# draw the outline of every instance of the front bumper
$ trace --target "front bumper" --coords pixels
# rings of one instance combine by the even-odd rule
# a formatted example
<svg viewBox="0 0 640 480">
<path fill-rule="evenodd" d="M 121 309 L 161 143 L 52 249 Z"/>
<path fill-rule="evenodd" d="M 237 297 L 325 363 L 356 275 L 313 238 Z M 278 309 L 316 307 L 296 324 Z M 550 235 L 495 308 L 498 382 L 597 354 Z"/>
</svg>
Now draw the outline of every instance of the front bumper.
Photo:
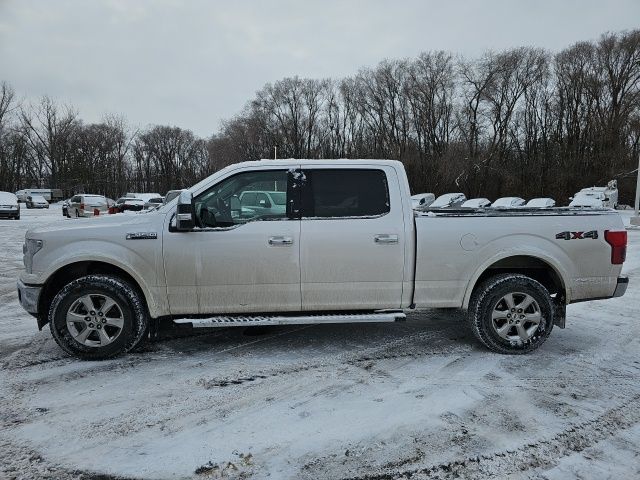
<svg viewBox="0 0 640 480">
<path fill-rule="evenodd" d="M 29 313 L 36 316 L 38 312 L 38 304 L 40 296 L 42 290 L 42 286 L 26 285 L 20 280 L 18 280 L 17 285 L 18 295 L 19 301 L 23 308 Z"/>
<path fill-rule="evenodd" d="M 619 277 L 617 280 L 617 285 L 613 295 L 614 299 L 616 297 L 620 297 L 624 295 L 627 289 L 629 281 L 628 277 Z"/>
</svg>

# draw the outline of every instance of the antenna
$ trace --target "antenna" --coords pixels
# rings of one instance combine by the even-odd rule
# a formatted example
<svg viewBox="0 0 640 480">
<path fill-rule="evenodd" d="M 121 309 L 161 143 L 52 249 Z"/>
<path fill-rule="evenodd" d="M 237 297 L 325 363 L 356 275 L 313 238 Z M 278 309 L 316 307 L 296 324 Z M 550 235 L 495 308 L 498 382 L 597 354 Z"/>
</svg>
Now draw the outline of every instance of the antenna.
<svg viewBox="0 0 640 480">
<path fill-rule="evenodd" d="M 631 225 L 640 226 L 640 152 L 638 156 L 638 161 L 637 179 L 635 197 L 634 212 L 634 216 L 630 220 Z"/>
</svg>

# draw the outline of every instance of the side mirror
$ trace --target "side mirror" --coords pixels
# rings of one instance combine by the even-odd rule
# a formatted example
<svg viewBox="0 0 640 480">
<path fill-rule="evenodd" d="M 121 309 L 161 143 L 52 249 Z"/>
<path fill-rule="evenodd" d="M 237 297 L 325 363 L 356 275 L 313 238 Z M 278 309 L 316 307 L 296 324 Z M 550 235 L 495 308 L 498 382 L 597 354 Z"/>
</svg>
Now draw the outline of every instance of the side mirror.
<svg viewBox="0 0 640 480">
<path fill-rule="evenodd" d="M 263 199 L 259 201 L 259 205 L 264 208 L 269 208 L 271 207 L 270 202 L 269 202 L 266 200 Z"/>
<path fill-rule="evenodd" d="M 189 191 L 182 191 L 179 196 L 176 214 L 176 231 L 187 231 L 192 230 L 195 226 L 195 212 L 193 198 L 193 194 Z"/>
</svg>

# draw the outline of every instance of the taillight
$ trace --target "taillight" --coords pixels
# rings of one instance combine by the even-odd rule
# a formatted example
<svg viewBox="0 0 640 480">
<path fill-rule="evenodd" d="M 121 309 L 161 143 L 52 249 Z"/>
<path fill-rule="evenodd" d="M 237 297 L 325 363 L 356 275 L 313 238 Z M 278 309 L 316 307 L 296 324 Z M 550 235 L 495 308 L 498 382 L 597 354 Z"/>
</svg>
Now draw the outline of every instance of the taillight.
<svg viewBox="0 0 640 480">
<path fill-rule="evenodd" d="M 611 245 L 611 263 L 615 265 L 623 264 L 626 258 L 627 238 L 627 231 L 613 231 L 605 230 L 605 241 Z"/>
<path fill-rule="evenodd" d="M 81 203 L 79 207 L 82 211 L 83 210 L 85 209 L 85 204 L 83 203 Z"/>
</svg>

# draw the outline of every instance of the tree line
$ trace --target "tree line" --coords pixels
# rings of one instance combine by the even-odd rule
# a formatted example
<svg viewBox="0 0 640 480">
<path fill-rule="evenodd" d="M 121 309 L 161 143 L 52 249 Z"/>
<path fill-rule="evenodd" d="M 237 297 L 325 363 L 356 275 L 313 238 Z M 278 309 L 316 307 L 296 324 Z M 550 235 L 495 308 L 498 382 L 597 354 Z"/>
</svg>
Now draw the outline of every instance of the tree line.
<svg viewBox="0 0 640 480">
<path fill-rule="evenodd" d="M 180 127 L 153 126 L 141 131 L 131 131 L 122 117 L 110 116 L 96 124 L 84 124 L 74 109 L 60 105 L 45 96 L 35 105 L 19 105 L 10 86 L 3 82 L 0 92 L 0 190 L 12 191 L 34 185 L 118 196 L 128 190 L 165 192 L 170 189 L 188 186 L 229 163 L 277 156 L 283 158 L 392 158 L 404 162 L 414 192 L 462 191 L 469 196 L 553 196 L 561 203 L 580 188 L 617 179 L 621 181 L 621 201 L 632 202 L 634 179 L 640 150 L 640 30 L 604 34 L 598 40 L 579 42 L 557 53 L 531 47 L 520 47 L 468 59 L 441 51 L 424 52 L 415 58 L 383 61 L 374 68 L 364 68 L 353 76 L 338 80 L 289 78 L 265 85 L 236 117 L 223 122 L 219 131 L 205 140 Z"/>
</svg>

